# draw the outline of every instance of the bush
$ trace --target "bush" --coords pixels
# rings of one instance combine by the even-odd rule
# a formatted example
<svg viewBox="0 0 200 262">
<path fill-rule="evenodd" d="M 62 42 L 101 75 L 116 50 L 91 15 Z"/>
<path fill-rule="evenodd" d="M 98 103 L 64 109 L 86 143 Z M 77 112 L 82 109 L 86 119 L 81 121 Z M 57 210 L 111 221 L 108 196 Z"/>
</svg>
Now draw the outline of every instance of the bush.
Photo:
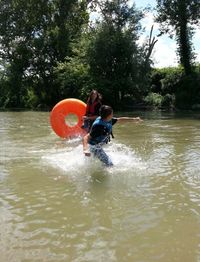
<svg viewBox="0 0 200 262">
<path fill-rule="evenodd" d="M 175 95 L 173 94 L 167 94 L 163 97 L 162 106 L 168 108 L 170 108 L 171 109 L 175 107 Z"/>
<path fill-rule="evenodd" d="M 25 109 L 26 108 L 36 108 L 39 103 L 39 99 L 38 98 L 35 94 L 33 89 L 32 88 L 28 88 L 30 89 L 27 89 L 27 93 L 23 100 L 24 100 Z"/>
<path fill-rule="evenodd" d="M 184 75 L 183 71 L 181 67 L 173 68 L 153 69 L 151 76 L 151 93 L 144 99 L 147 103 L 155 107 L 160 107 L 161 105 L 165 107 L 171 108 L 176 107 L 180 109 L 189 109 L 193 108 L 195 109 L 199 108 L 200 102 L 200 65 L 196 65 L 192 74 L 188 76 Z"/>
<path fill-rule="evenodd" d="M 144 100 L 147 104 L 156 108 L 157 108 L 161 107 L 163 100 L 163 99 L 162 95 L 155 93 L 152 92 L 150 93 L 146 96 Z"/>
<path fill-rule="evenodd" d="M 192 108 L 192 106 L 196 104 L 200 104 L 200 75 L 196 73 L 190 74 L 192 75 L 182 77 L 181 81 L 178 84 L 178 86 L 176 94 L 176 106 L 181 109 L 188 109 Z"/>
<path fill-rule="evenodd" d="M 169 68 L 155 69 L 152 72 L 151 79 L 151 88 L 152 92 L 159 93 L 162 95 L 171 94 L 175 93 L 177 88 L 177 86 L 183 74 L 183 71 L 181 67 L 167 67 Z"/>
</svg>

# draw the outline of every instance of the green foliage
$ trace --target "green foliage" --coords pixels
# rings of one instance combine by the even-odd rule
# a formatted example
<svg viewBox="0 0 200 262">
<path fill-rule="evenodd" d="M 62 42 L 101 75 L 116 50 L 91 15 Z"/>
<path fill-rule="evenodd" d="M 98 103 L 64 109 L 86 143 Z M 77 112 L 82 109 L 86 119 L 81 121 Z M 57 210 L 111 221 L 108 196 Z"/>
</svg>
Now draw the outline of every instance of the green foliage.
<svg viewBox="0 0 200 262">
<path fill-rule="evenodd" d="M 0 0 L 0 103 L 0 107 L 21 107 L 32 108 L 51 107 L 60 100 L 67 97 L 76 97 L 85 100 L 90 90 L 96 87 L 103 95 L 103 102 L 118 108 L 126 104 L 132 105 L 142 101 L 145 96 L 145 102 L 154 107 L 162 107 L 197 108 L 200 103 L 200 89 L 199 84 L 200 66 L 196 64 L 192 73 L 188 74 L 192 59 L 192 51 L 191 44 L 193 25 L 199 20 L 199 7 L 196 0 L 175 0 L 173 6 L 169 0 L 157 0 L 159 4 L 158 9 L 159 13 L 157 19 L 161 24 L 162 32 L 172 33 L 167 28 L 173 28 L 177 41 L 182 67 L 151 70 L 151 57 L 152 50 L 157 40 L 151 34 L 147 42 L 142 46 L 138 46 L 139 33 L 141 29 L 140 20 L 144 15 L 133 6 L 129 6 L 129 0 L 109 1 L 65 0 Z M 95 24 L 90 25 L 87 7 L 88 3 L 101 10 L 101 19 Z"/>
<path fill-rule="evenodd" d="M 86 8 L 87 8 L 86 1 L 70 0 L 66 1 L 60 0 L 28 0 L 10 0 L 8 1 L 1 1 L 0 10 L 0 43 L 1 47 L 0 54 L 0 58 L 10 66 L 7 69 L 9 95 L 10 97 L 8 106 L 15 107 L 24 106 L 28 103 L 24 99 L 28 96 L 27 82 L 31 85 L 33 91 L 38 100 L 38 103 L 46 103 L 52 105 L 55 101 L 55 88 L 53 78 L 53 68 L 60 62 L 64 62 L 66 56 L 71 56 L 71 43 L 77 39 L 82 32 L 83 25 L 88 22 L 89 17 Z"/>
<path fill-rule="evenodd" d="M 176 97 L 175 99 L 175 94 L 168 94 L 164 95 L 164 96 L 162 100 L 162 107 L 170 109 L 174 109 L 175 107 L 175 103 Z"/>
<path fill-rule="evenodd" d="M 160 23 L 161 33 L 168 33 L 172 37 L 175 33 L 175 37 L 177 42 L 177 51 L 179 56 L 180 62 L 184 69 L 186 75 L 189 75 L 192 71 L 192 65 L 191 67 L 193 61 L 194 55 L 192 51 L 192 37 L 194 29 L 194 24 L 197 24 L 199 22 L 200 14 L 200 7 L 199 0 L 176 0 L 172 2 L 171 0 L 157 0 L 157 16 L 156 20 Z"/>
<path fill-rule="evenodd" d="M 151 90 L 154 92 L 160 93 L 161 95 L 172 94 L 176 92 L 177 86 L 180 80 L 183 75 L 183 69 L 180 67 L 167 67 L 169 68 L 155 69 L 153 70 L 151 76 Z"/>
<path fill-rule="evenodd" d="M 176 95 L 176 107 L 177 107 L 181 109 L 189 109 L 196 106 L 194 105 L 196 105 L 200 104 L 200 74 L 194 73 L 188 76 L 183 76 L 178 85 L 177 91 L 175 95 Z"/>
<path fill-rule="evenodd" d="M 80 63 L 79 58 L 75 57 L 71 58 L 66 58 L 65 62 L 59 64 L 57 68 L 55 68 L 55 80 L 59 90 L 60 99 L 63 97 L 80 97 L 82 90 L 89 89 L 90 89 L 90 77 L 88 71 L 88 65 L 86 65 L 82 63 Z"/>
<path fill-rule="evenodd" d="M 149 93 L 145 98 L 144 101 L 149 105 L 155 108 L 160 108 L 162 104 L 163 100 L 163 96 L 157 93 L 154 93 L 153 92 Z"/>
<path fill-rule="evenodd" d="M 7 105 L 9 101 L 9 92 L 7 80 L 5 74 L 5 72 L 4 71 L 0 71 L 0 108 L 6 108 Z"/>
<path fill-rule="evenodd" d="M 164 107 L 177 108 L 182 109 L 197 108 L 200 103 L 200 77 L 199 64 L 194 69 L 194 73 L 188 76 L 184 74 L 182 67 L 173 68 L 153 69 L 151 77 L 151 88 L 152 92 L 162 96 L 163 98 L 161 105 Z M 148 102 L 152 101 L 148 97 Z M 153 101 L 152 104 L 156 104 Z"/>
<path fill-rule="evenodd" d="M 89 66 L 87 62 L 86 55 L 86 50 L 89 43 L 89 35 L 85 34 L 80 40 L 79 38 L 79 43 L 73 44 L 72 49 L 72 53 L 71 57 L 66 57 L 65 61 L 57 65 L 54 69 L 54 77 L 55 81 L 56 89 L 59 94 L 58 99 L 62 99 L 64 97 L 72 97 L 83 98 L 85 99 L 91 89 L 94 88 L 94 84 L 89 73 Z"/>
<path fill-rule="evenodd" d="M 90 72 L 99 90 L 103 93 L 105 101 L 115 106 L 120 104 L 126 94 L 134 94 L 135 97 L 139 98 L 147 90 L 141 90 L 145 86 L 144 82 L 145 76 L 149 73 L 144 70 L 145 52 L 140 49 L 137 44 L 138 37 L 138 33 L 140 29 L 140 24 L 139 22 L 143 14 L 136 10 L 135 6 L 129 7 L 128 5 L 128 1 L 124 0 L 119 1 L 104 1 L 104 5 L 101 4 L 102 20 L 95 29 L 94 35 L 88 50 L 88 61 L 90 68 Z"/>
<path fill-rule="evenodd" d="M 33 88 L 29 88 L 31 87 L 27 88 L 27 90 L 26 94 L 23 98 L 24 101 L 23 102 L 25 108 L 30 108 L 32 109 L 37 108 L 40 102 L 38 99 L 38 97 L 36 96 L 34 91 Z"/>
</svg>

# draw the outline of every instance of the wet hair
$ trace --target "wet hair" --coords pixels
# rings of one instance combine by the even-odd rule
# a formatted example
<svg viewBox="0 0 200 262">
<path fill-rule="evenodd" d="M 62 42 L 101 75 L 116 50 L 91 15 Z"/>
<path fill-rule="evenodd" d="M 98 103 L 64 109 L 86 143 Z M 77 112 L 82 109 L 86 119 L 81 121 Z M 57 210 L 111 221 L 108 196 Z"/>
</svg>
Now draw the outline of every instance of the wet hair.
<svg viewBox="0 0 200 262">
<path fill-rule="evenodd" d="M 112 107 L 106 105 L 102 105 L 100 109 L 100 115 L 102 119 L 103 119 L 107 118 L 111 113 L 112 115 L 113 110 Z"/>
<path fill-rule="evenodd" d="M 90 93 L 87 101 L 87 105 L 88 103 L 92 103 L 92 96 L 95 92 L 97 95 L 97 96 L 95 100 L 96 101 L 101 102 L 102 98 L 101 94 L 96 90 L 93 89 Z"/>
</svg>

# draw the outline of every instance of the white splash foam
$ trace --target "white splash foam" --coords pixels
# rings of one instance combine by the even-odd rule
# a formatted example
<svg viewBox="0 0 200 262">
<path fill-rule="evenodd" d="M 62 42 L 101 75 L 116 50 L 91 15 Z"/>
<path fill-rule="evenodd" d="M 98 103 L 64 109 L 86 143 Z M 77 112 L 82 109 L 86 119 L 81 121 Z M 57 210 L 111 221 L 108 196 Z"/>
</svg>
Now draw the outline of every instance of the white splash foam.
<svg viewBox="0 0 200 262">
<path fill-rule="evenodd" d="M 112 173 L 121 172 L 133 171 L 133 169 L 144 170 L 146 166 L 142 162 L 140 158 L 138 158 L 132 149 L 124 145 L 115 143 L 116 144 L 110 144 L 105 146 L 105 150 L 108 154 L 112 160 L 114 165 L 112 168 L 108 168 L 103 165 L 99 160 L 93 157 L 88 157 L 84 156 L 82 146 L 79 141 L 71 141 L 65 141 L 67 147 L 63 148 L 52 149 L 47 155 L 43 155 L 42 159 L 46 161 L 46 163 L 54 167 L 59 168 L 68 174 L 72 174 L 89 173 L 95 170 L 107 170 L 106 172 Z M 78 145 L 73 145 L 77 143 L 78 142 Z"/>
</svg>

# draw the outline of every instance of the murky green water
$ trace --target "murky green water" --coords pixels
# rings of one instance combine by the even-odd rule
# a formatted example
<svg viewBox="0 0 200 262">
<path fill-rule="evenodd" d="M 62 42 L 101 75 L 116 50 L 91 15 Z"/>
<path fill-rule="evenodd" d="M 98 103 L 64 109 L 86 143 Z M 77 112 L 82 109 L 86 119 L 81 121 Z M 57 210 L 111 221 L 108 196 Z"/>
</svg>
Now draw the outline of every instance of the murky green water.
<svg viewBox="0 0 200 262">
<path fill-rule="evenodd" d="M 2 262 L 49 261 L 55 262 L 68 261 L 78 262 L 95 261 L 144 262 L 167 261 L 187 262 L 200 261 L 200 115 L 187 114 L 141 113 L 145 121 L 140 124 L 117 124 L 114 128 L 115 138 L 107 149 L 115 164 L 114 168 L 105 168 L 97 161 L 83 156 L 80 138 L 70 141 L 62 140 L 53 133 L 49 124 L 49 113 L 31 112 L 0 112 L 0 254 Z"/>
</svg>

